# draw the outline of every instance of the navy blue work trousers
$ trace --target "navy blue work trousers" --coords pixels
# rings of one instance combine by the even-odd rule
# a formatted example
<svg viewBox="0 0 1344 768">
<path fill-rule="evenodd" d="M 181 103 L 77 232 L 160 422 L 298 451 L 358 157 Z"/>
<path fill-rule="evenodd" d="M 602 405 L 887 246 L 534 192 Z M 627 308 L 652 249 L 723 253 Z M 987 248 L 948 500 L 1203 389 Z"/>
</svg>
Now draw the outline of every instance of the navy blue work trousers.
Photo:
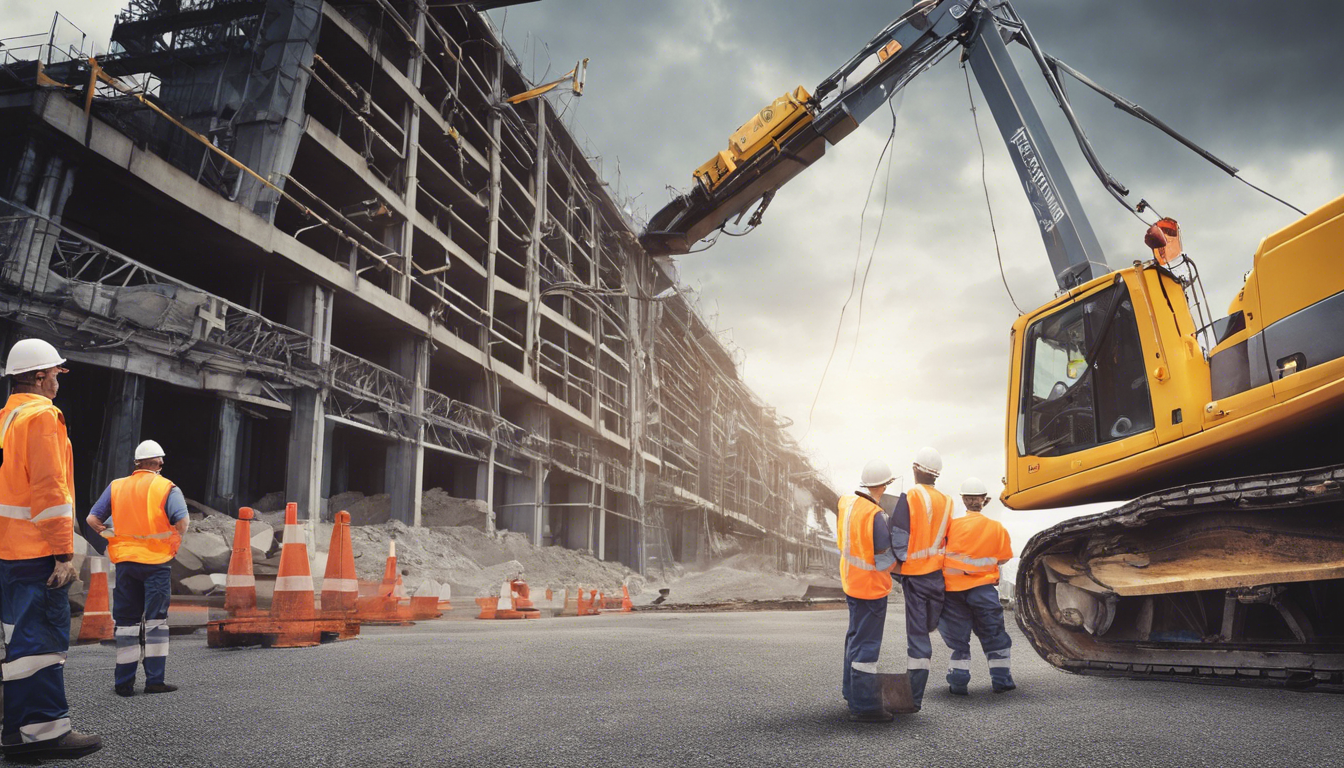
<svg viewBox="0 0 1344 768">
<path fill-rule="evenodd" d="M 988 661 L 992 685 L 997 689 L 1013 685 L 1010 667 L 1010 651 L 1012 642 L 1005 626 L 1003 609 L 995 585 L 985 584 L 963 591 L 947 592 L 942 615 L 938 628 L 944 642 L 952 651 L 947 680 L 952 687 L 963 688 L 970 682 L 970 639 L 972 632 L 977 636 Z"/>
<path fill-rule="evenodd" d="M 944 578 L 940 569 L 927 574 L 902 576 L 907 642 L 907 666 L 914 703 L 920 706 L 929 675 L 932 652 L 930 634 L 938 627 L 944 604 Z"/>
<path fill-rule="evenodd" d="M 0 620 L 3 624 L 6 653 L 3 664 L 4 719 L 2 740 L 6 746 L 57 739 L 71 729 L 63 674 L 70 638 L 69 586 L 53 589 L 45 583 L 54 570 L 54 557 L 48 557 L 22 560 L 0 560 Z"/>
<path fill-rule="evenodd" d="M 112 611 L 114 622 L 117 653 L 114 684 L 119 687 L 134 686 L 138 665 L 143 661 L 147 685 L 164 683 L 169 643 L 168 614 L 171 589 L 170 568 L 169 564 L 147 564 L 126 561 L 116 564 L 116 578 Z"/>
<path fill-rule="evenodd" d="M 845 653 L 842 683 L 842 692 L 852 711 L 862 712 L 880 709 L 882 705 L 880 688 L 877 676 L 877 662 L 879 657 L 887 609 L 887 597 L 869 600 L 847 596 L 849 622 L 845 640 Z"/>
</svg>

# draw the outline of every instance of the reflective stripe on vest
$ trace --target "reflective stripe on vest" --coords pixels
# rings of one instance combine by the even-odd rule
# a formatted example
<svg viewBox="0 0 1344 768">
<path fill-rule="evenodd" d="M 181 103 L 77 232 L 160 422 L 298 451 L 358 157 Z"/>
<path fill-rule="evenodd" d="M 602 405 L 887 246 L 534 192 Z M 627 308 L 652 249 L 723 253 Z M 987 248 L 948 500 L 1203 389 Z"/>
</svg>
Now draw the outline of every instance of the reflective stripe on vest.
<svg viewBox="0 0 1344 768">
<path fill-rule="evenodd" d="M 108 554 L 113 563 L 127 561 L 148 564 L 163 564 L 174 557 L 173 539 L 176 535 L 164 509 L 166 499 L 174 486 L 172 482 L 152 471 L 138 470 L 130 476 L 113 481 L 111 485 L 111 499 L 113 536 L 109 537 Z"/>
<path fill-rule="evenodd" d="M 945 553 L 945 563 L 954 564 L 961 568 L 946 568 L 946 570 L 963 573 L 972 573 L 991 572 L 998 568 L 998 559 L 994 557 L 975 558 L 959 553 Z"/>
<path fill-rule="evenodd" d="M 840 570 L 843 591 L 848 595 L 860 599 L 879 599 L 887 596 L 891 589 L 891 577 L 889 571 L 880 569 L 876 566 L 873 539 L 874 518 L 882 509 L 869 499 L 855 495 L 847 495 L 840 499 L 837 509 L 837 544 L 841 557 Z"/>
<path fill-rule="evenodd" d="M 910 552 L 902 566 L 902 573 L 906 575 L 922 575 L 942 568 L 942 557 L 946 550 L 946 537 L 952 514 L 953 504 L 951 497 L 943 496 L 942 511 L 935 510 L 935 503 L 927 488 L 921 485 L 915 485 L 907 495 L 908 504 L 912 498 L 918 500 L 918 504 L 911 504 L 910 536 L 911 543 L 919 542 L 926 544 L 923 548 Z M 935 515 L 941 515 L 938 526 L 931 539 L 925 537 L 934 524 Z M 916 505 L 922 509 L 922 514 L 915 509 Z M 936 558 L 936 562 L 927 562 Z"/>
</svg>

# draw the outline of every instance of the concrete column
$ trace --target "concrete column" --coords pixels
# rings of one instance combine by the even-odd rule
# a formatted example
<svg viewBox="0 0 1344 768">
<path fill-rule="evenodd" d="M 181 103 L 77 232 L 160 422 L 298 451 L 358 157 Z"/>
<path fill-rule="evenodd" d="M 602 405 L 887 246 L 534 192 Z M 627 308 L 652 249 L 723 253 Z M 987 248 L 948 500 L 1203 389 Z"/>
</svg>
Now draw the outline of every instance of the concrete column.
<svg viewBox="0 0 1344 768">
<path fill-rule="evenodd" d="M 47 292 L 50 275 L 50 260 L 60 231 L 52 224 L 59 224 L 64 206 L 73 189 L 75 168 L 67 163 L 63 157 L 54 154 L 40 162 L 36 160 L 36 151 L 31 144 L 25 154 L 17 187 L 33 196 L 32 208 L 38 213 L 49 218 L 51 223 L 36 218 L 28 222 L 19 236 L 19 242 L 13 253 L 23 255 L 6 263 L 4 276 L 7 281 L 39 294 Z M 35 169 L 37 175 L 29 175 Z"/>
<path fill-rule="evenodd" d="M 495 508 L 495 494 L 494 471 L 497 448 L 492 440 L 487 449 L 487 459 L 476 467 L 476 491 L 475 498 L 486 501 L 489 512 L 487 523 L 487 531 L 493 533 L 497 528 L 497 516 Z M 493 403 L 497 401 L 497 392 L 492 394 L 490 390 L 493 385 L 487 380 L 472 384 L 469 396 L 469 403 L 492 413 Z"/>
<path fill-rule="evenodd" d="M 607 514 L 605 508 L 598 509 L 599 518 L 598 535 L 598 541 L 596 555 L 598 560 L 606 560 L 606 540 Z"/>
<path fill-rule="evenodd" d="M 299 518 L 316 521 L 322 518 L 324 501 L 322 484 L 326 441 L 325 404 L 326 390 L 302 388 L 295 390 L 290 418 L 290 430 L 286 470 L 286 501 L 298 503 Z M 311 335 L 315 341 L 309 353 L 314 363 L 325 364 L 329 358 L 332 293 L 329 289 L 313 285 L 302 285 L 291 289 L 287 317 L 288 325 Z"/>
<path fill-rule="evenodd" d="M 525 330 L 523 374 L 531 379 L 534 375 L 532 365 L 536 348 L 540 319 L 540 289 L 541 229 L 546 220 L 547 192 L 547 101 L 543 98 L 534 100 L 537 112 L 537 144 L 532 184 L 535 205 L 528 251 L 526 283 L 529 295 Z"/>
<path fill-rule="evenodd" d="M 392 357 L 391 369 L 415 383 L 411 402 L 414 419 L 407 432 L 387 450 L 386 476 L 387 490 L 390 496 L 391 517 L 412 526 L 420 526 L 423 486 L 423 467 L 424 453 L 422 420 L 425 384 L 427 380 L 429 357 L 429 345 L 426 339 L 408 339 L 399 344 Z"/>
<path fill-rule="evenodd" d="M 206 503 L 217 510 L 233 514 L 241 503 L 238 496 L 239 461 L 239 437 L 241 422 L 241 414 L 237 406 L 237 401 L 227 398 L 220 398 L 217 402 L 216 422 L 213 431 L 214 440 L 211 449 Z"/>
<path fill-rule="evenodd" d="M 115 372 L 112 377 L 104 418 L 100 446 L 93 474 L 90 498 L 97 499 L 112 480 L 128 475 L 133 469 L 134 448 L 140 443 L 145 391 L 145 379 L 139 375 L 123 372 Z"/>
<path fill-rule="evenodd" d="M 631 470 L 633 502 L 638 513 L 637 534 L 639 557 L 637 566 L 632 566 L 642 575 L 647 573 L 647 542 L 646 463 L 643 456 L 643 444 L 647 406 L 644 382 L 644 362 L 653 349 L 653 326 L 644 322 L 649 303 L 636 300 L 635 289 L 648 283 L 644 277 L 643 252 L 627 252 L 625 271 L 626 284 L 631 287 L 631 297 L 628 301 L 628 332 L 631 342 L 628 346 L 630 377 L 629 387 L 630 417 Z"/>
</svg>

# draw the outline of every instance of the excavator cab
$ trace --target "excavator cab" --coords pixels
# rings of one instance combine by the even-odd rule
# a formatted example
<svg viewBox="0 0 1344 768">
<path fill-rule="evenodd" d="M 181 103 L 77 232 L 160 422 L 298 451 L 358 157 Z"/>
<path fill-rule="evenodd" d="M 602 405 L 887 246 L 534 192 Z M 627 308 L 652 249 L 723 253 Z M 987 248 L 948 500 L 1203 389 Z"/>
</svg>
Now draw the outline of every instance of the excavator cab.
<svg viewBox="0 0 1344 768">
<path fill-rule="evenodd" d="M 1061 506 L 1113 498 L 1107 494 L 1131 492 L 1136 475 L 1152 474 L 1155 488 L 1170 469 L 1164 462 L 1150 460 L 1148 453 L 1162 444 L 1181 438 L 1199 425 L 1198 412 L 1208 400 L 1208 375 L 1202 349 L 1194 342 L 1195 326 L 1186 298 L 1186 284 L 1167 268 L 1153 261 L 1098 278 L 1018 320 L 1014 326 L 1008 472 L 1003 502 L 1015 509 Z"/>
</svg>

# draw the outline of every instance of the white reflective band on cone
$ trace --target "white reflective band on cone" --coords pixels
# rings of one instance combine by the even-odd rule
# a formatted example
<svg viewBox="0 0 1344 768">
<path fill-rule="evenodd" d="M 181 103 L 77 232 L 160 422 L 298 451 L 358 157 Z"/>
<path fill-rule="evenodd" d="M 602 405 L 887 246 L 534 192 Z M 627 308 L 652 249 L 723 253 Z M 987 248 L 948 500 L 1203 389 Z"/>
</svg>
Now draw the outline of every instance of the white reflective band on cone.
<svg viewBox="0 0 1344 768">
<path fill-rule="evenodd" d="M 358 583 L 356 579 L 348 579 L 326 578 L 323 582 L 323 591 L 344 592 L 358 592 Z"/>
<path fill-rule="evenodd" d="M 110 611 L 85 611 L 83 615 L 86 617 L 93 616 L 100 616 L 111 615 Z"/>
<path fill-rule="evenodd" d="M 53 739 L 57 738 L 72 730 L 70 718 L 66 717 L 57 720 L 39 723 L 33 723 L 19 727 L 23 743 L 29 743 Z"/>
<path fill-rule="evenodd" d="M 851 664 L 852 668 L 856 671 L 872 674 L 877 674 L 877 662 L 863 662 L 853 661 Z"/>
<path fill-rule="evenodd" d="M 970 660 L 968 659 L 964 660 L 952 659 L 949 664 L 949 670 L 970 670 Z"/>
<path fill-rule="evenodd" d="M 283 531 L 282 546 L 294 543 L 304 543 L 304 526 L 297 524 L 286 524 Z"/>
<path fill-rule="evenodd" d="M 117 664 L 137 664 L 141 659 L 141 646 L 138 643 L 117 648 L 116 661 Z"/>
<path fill-rule="evenodd" d="M 43 669 L 54 666 L 64 664 L 66 660 L 66 653 L 48 653 L 18 658 L 11 662 L 0 664 L 0 674 L 6 682 L 28 678 Z"/>
<path fill-rule="evenodd" d="M 305 575 L 301 576 L 288 576 L 276 578 L 274 591 L 278 592 L 285 591 L 306 591 L 310 592 L 314 589 L 311 575 Z"/>
<path fill-rule="evenodd" d="M 250 574 L 226 574 L 226 588 L 238 588 L 255 587 L 255 576 Z"/>
<path fill-rule="evenodd" d="M 103 558 L 94 556 L 90 558 L 90 573 L 105 573 L 105 567 L 103 563 Z"/>
<path fill-rule="evenodd" d="M 512 588 L 510 582 L 505 582 L 501 588 L 500 598 L 497 605 L 497 610 L 513 610 Z"/>
<path fill-rule="evenodd" d="M 907 670 L 930 670 L 930 659 L 909 657 L 907 660 Z"/>
</svg>

